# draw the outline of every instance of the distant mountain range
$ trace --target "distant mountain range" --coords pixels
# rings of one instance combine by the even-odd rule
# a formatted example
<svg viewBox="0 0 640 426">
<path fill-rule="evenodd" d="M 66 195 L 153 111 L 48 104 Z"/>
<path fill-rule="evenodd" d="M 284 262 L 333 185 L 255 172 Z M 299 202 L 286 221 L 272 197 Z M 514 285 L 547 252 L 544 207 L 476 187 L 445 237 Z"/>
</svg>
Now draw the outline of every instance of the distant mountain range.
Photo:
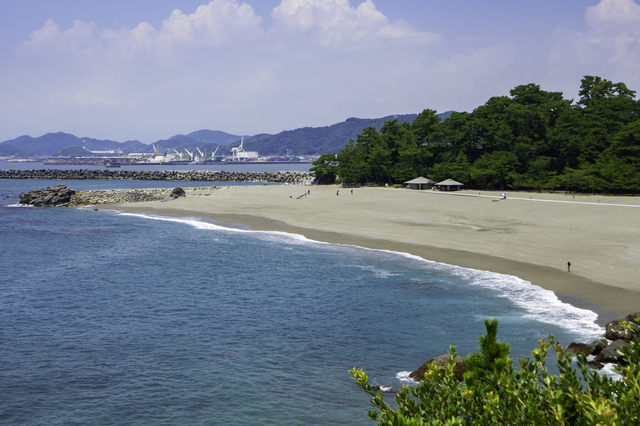
<svg viewBox="0 0 640 426">
<path fill-rule="evenodd" d="M 356 139 L 357 135 L 366 127 L 375 127 L 379 129 L 387 121 L 396 119 L 400 122 L 412 122 L 418 114 L 405 114 L 372 119 L 350 118 L 343 122 L 329 126 L 313 128 L 309 127 L 286 131 L 273 135 L 269 134 L 260 134 L 244 138 L 244 149 L 248 151 L 258 151 L 260 155 L 304 155 L 336 153 L 343 149 L 349 139 Z M 0 156 L 4 157 L 8 156 L 25 157 L 34 156 L 83 155 L 90 156 L 92 151 L 119 151 L 124 154 L 137 152 L 142 153 L 153 153 L 153 147 L 136 140 L 123 142 L 96 139 L 87 137 L 78 137 L 67 133 L 60 132 L 47 134 L 35 138 L 26 135 L 0 143 Z M 179 134 L 166 139 L 155 142 L 157 149 L 163 153 L 172 153 L 174 149 L 182 153 L 186 149 L 192 151 L 198 149 L 210 153 L 218 149 L 218 155 L 229 155 L 231 148 L 240 145 L 241 136 L 219 131 L 203 129 L 184 135 Z M 453 111 L 437 114 L 443 119 L 449 117 Z"/>
</svg>

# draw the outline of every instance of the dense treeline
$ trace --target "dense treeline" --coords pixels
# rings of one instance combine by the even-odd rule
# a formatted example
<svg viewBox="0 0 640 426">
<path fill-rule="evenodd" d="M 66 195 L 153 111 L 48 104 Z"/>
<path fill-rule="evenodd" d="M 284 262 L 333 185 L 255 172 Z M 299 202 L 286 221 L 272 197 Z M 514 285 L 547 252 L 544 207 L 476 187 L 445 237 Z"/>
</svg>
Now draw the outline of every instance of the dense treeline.
<svg viewBox="0 0 640 426">
<path fill-rule="evenodd" d="M 426 109 L 411 123 L 399 123 L 395 120 L 387 121 L 379 130 L 367 127 L 337 155 L 329 154 L 320 157 L 313 169 L 321 182 L 334 182 L 336 175 L 344 182 L 383 184 L 401 183 L 422 175 L 436 181 L 450 178 L 465 184 L 467 188 L 543 190 L 567 190 L 588 192 L 633 193 L 640 191 L 640 102 L 635 100 L 635 93 L 623 83 L 615 83 L 599 77 L 585 76 L 582 80 L 578 101 L 564 99 L 562 92 L 547 92 L 535 84 L 516 86 L 508 96 L 493 97 L 470 113 L 455 113 L 442 121 L 433 110 Z"/>
</svg>

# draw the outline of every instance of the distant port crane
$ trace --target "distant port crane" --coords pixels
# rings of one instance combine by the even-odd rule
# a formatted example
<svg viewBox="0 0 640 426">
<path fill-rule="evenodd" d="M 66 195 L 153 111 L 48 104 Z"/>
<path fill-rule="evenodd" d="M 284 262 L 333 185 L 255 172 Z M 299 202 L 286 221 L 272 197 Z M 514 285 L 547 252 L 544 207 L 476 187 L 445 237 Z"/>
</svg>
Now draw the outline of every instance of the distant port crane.
<svg viewBox="0 0 640 426">
<path fill-rule="evenodd" d="M 215 156 L 220 146 L 221 145 L 218 145 L 212 155 L 212 160 L 216 159 L 215 158 Z"/>
</svg>

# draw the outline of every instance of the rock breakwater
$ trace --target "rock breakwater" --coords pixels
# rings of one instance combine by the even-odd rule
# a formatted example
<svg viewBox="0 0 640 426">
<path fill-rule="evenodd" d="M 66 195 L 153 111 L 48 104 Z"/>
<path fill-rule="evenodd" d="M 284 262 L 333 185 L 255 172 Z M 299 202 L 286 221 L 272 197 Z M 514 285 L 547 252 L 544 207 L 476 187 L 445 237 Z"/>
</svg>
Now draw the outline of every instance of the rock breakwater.
<svg viewBox="0 0 640 426">
<path fill-rule="evenodd" d="M 70 207 L 148 201 L 168 201 L 180 197 L 186 196 L 187 192 L 205 191 L 206 192 L 197 195 L 210 195 L 206 191 L 214 191 L 218 187 L 166 188 L 138 189 L 98 190 L 75 191 L 63 185 L 58 185 L 53 187 L 31 191 L 20 195 L 20 204 L 25 205 L 31 205 L 39 207 Z"/>
<path fill-rule="evenodd" d="M 118 157 L 96 157 L 94 158 L 57 158 L 45 159 L 43 162 L 44 165 L 69 165 L 88 166 L 86 165 L 95 166 L 106 166 L 111 164 L 126 165 L 131 165 L 135 163 L 133 159 Z"/>
<path fill-rule="evenodd" d="M 312 183 L 313 177 L 309 172 L 295 171 L 284 171 L 272 173 L 264 172 L 231 172 L 202 170 L 182 171 L 171 170 L 155 171 L 107 170 L 90 170 L 86 169 L 74 170 L 38 169 L 34 170 L 0 170 L 0 179 L 39 179 L 62 180 L 147 180 L 182 181 L 253 182 L 265 182 L 299 184 Z"/>
</svg>

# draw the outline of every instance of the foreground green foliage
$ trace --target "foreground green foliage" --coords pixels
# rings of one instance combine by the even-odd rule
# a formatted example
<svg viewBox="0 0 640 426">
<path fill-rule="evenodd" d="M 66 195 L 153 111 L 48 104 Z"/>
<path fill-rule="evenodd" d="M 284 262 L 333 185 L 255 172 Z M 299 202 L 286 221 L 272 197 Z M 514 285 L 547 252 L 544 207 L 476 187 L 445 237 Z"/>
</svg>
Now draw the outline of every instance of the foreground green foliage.
<svg viewBox="0 0 640 426">
<path fill-rule="evenodd" d="M 426 109 L 412 122 L 387 121 L 381 128 L 367 127 L 338 154 L 335 172 L 346 182 L 381 184 L 401 183 L 422 175 L 437 181 L 451 178 L 465 184 L 467 188 L 475 188 L 547 190 L 553 189 L 616 193 L 640 191 L 640 103 L 634 99 L 636 94 L 622 83 L 615 83 L 598 77 L 584 76 L 577 101 L 564 99 L 562 92 L 548 92 L 533 84 L 518 86 L 510 91 L 510 96 L 493 97 L 470 113 L 455 113 L 442 121 L 433 110 Z"/>
<path fill-rule="evenodd" d="M 396 410 L 388 405 L 380 391 L 373 391 L 365 372 L 355 368 L 350 371 L 356 381 L 372 398 L 372 403 L 378 410 L 369 412 L 368 416 L 382 425 L 402 426 L 439 425 L 640 425 L 640 345 L 635 341 L 623 349 L 628 365 L 615 367 L 622 379 L 615 380 L 589 369 L 584 355 L 578 356 L 576 368 L 572 362 L 572 355 L 564 352 L 551 335 L 548 342 L 540 340 L 540 347 L 532 351 L 532 357 L 519 360 L 520 371 L 514 371 L 507 345 L 496 340 L 497 320 L 485 320 L 487 334 L 480 337 L 481 350 L 465 358 L 468 370 L 465 374 L 465 382 L 461 383 L 454 377 L 456 348 L 452 346 L 450 360 L 445 373 L 433 365 L 425 374 L 425 379 L 414 387 L 404 386 L 395 398 Z M 556 351 L 559 374 L 555 376 L 549 374 L 545 365 L 545 358 L 550 348 Z"/>
</svg>

